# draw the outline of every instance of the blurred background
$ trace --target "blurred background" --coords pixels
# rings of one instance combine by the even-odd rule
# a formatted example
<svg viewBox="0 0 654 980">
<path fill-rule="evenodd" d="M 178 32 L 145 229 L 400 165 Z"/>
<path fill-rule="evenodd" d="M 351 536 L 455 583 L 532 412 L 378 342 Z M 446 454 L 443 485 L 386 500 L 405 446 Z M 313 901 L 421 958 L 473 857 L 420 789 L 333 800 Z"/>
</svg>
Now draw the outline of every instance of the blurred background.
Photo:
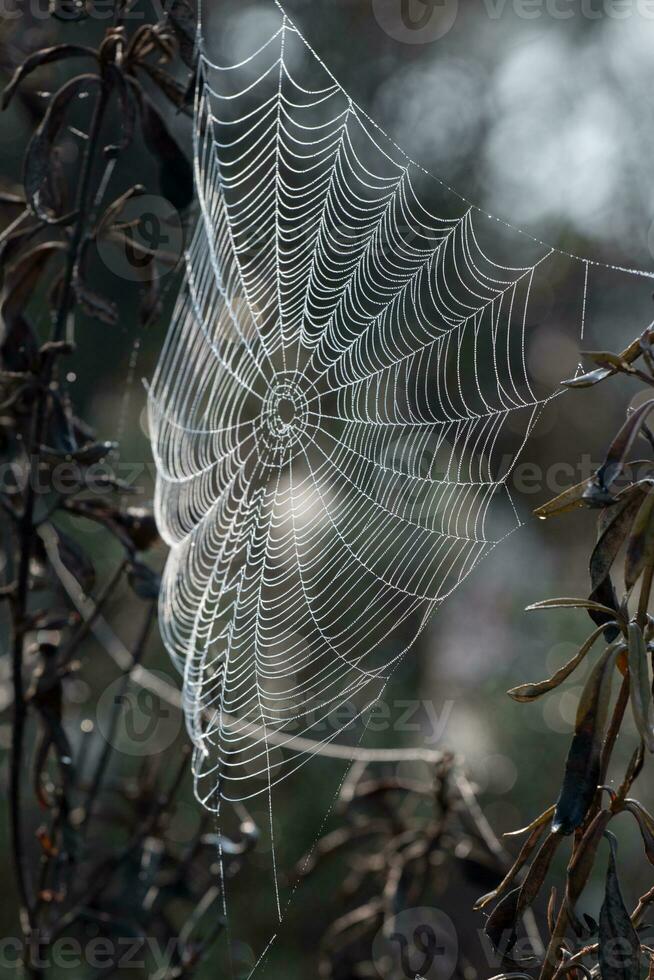
<svg viewBox="0 0 654 980">
<path fill-rule="evenodd" d="M 411 157 L 483 209 L 566 251 L 613 265 L 654 270 L 654 187 L 650 173 L 654 135 L 654 11 L 647 3 L 541 3 L 365 0 L 287 0 L 286 10 L 349 93 Z M 490 823 L 499 835 L 526 824 L 556 799 L 584 672 L 535 705 L 517 705 L 504 695 L 508 687 L 547 676 L 569 659 L 591 628 L 581 612 L 524 613 L 528 603 L 556 595 L 584 595 L 588 590 L 586 564 L 594 532 L 592 514 L 576 512 L 544 525 L 530 517 L 532 509 L 592 471 L 638 390 L 618 380 L 608 387 L 567 393 L 549 405 L 531 438 L 511 485 L 523 526 L 503 542 L 443 605 L 412 652 L 395 672 L 385 695 L 391 707 L 417 697 L 421 704 L 408 726 L 389 724 L 365 736 L 364 744 L 450 749 L 462 757 Z M 246 976 L 274 933 L 278 936 L 256 974 L 274 980 L 300 980 L 317 975 L 317 946 L 327 924 L 340 914 L 338 890 L 344 872 L 336 859 L 300 885 L 280 926 L 276 921 L 268 850 L 264 841 L 231 889 L 231 926 L 202 976 L 228 976 L 224 946 L 230 943 L 234 975 Z M 143 380 L 151 377 L 165 335 L 166 317 L 142 332 L 127 312 L 115 329 L 88 322 L 81 328 L 71 383 L 80 411 L 102 438 L 120 440 L 120 464 L 130 469 L 143 500 L 151 498 L 153 486 Z M 317 760 L 275 791 L 274 812 L 278 867 L 286 871 L 337 819 L 329 810 L 347 767 L 337 761 Z M 579 321 L 580 282 L 561 275 L 537 296 L 530 366 L 538 380 L 552 387 L 574 372 L 580 358 Z M 620 350 L 653 319 L 652 281 L 592 270 L 583 348 Z M 208 21 L 212 48 L 242 58 L 269 36 L 279 18 L 272 2 L 210 3 Z M 103 725 L 103 692 L 116 677 L 115 665 L 100 650 L 71 683 L 68 723 L 78 739 Z M 478 932 L 485 919 L 469 907 L 484 887 L 475 881 L 442 880 L 437 886 L 471 962 L 486 976 Z M 21 158 L 43 96 L 32 90 L 33 115 L 24 101 L 2 120 L 2 177 L 5 190 L 19 182 Z M 0 68 L 5 83 L 14 64 L 58 30 L 43 16 L 4 21 L 0 38 Z M 180 717 L 164 705 L 155 735 L 142 750 L 165 769 L 186 740 Z M 631 825 L 620 843 L 629 905 L 652 883 Z M 0 869 L 6 892 L 0 908 L 0 932 L 13 935 L 15 902 L 7 900 L 12 881 L 4 818 Z M 174 819 L 180 842 L 194 835 L 201 816 L 188 787 Z M 136 630 L 137 599 L 122 593 L 116 598 L 120 638 L 127 645 Z M 147 664 L 177 685 L 178 680 L 156 636 L 147 652 Z M 94 542 L 93 524 L 83 530 L 99 569 L 110 567 L 115 556 Z M 136 771 L 142 760 L 130 753 L 126 738 L 113 763 L 122 772 Z M 399 763 L 397 775 L 426 779 L 424 763 Z M 425 182 L 425 205 L 438 212 L 442 189 Z M 189 123 L 174 121 L 179 141 L 191 152 Z M 251 814 L 264 828 L 270 821 L 263 796 Z M 602 892 L 590 890 L 586 909 L 596 916 Z M 72 133 L 67 145 L 72 166 L 81 149 Z M 9 725 L 7 714 L 0 728 L 0 747 L 8 747 Z M 631 755 L 632 743 L 618 746 L 621 762 Z M 116 298 L 129 311 L 128 285 Z M 178 285 L 173 276 L 166 282 L 172 298 Z"/>
</svg>

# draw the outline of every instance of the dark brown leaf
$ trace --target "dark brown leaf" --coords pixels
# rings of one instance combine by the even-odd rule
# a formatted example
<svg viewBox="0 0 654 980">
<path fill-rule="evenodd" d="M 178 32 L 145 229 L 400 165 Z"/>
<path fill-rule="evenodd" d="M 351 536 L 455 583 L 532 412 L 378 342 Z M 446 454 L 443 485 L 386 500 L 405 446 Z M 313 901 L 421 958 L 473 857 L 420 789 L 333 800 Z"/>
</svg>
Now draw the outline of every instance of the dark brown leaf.
<svg viewBox="0 0 654 980">
<path fill-rule="evenodd" d="M 556 515 L 556 516 L 578 508 L 584 506 L 583 495 L 588 486 L 588 480 L 585 480 L 580 483 L 566 490 L 534 511 L 534 515 L 540 519 L 544 520 Z"/>
<path fill-rule="evenodd" d="M 63 44 L 39 50 L 26 58 L 16 70 L 11 80 L 4 90 L 0 102 L 0 108 L 3 110 L 7 108 L 17 88 L 26 77 L 40 67 L 62 60 L 73 58 L 87 57 L 97 61 L 97 56 L 94 48 L 70 44 Z"/>
<path fill-rule="evenodd" d="M 517 916 L 522 916 L 526 910 L 530 907 L 541 889 L 555 854 L 563 838 L 559 833 L 550 832 L 543 843 L 530 867 L 524 882 L 521 887 L 516 908 Z"/>
<path fill-rule="evenodd" d="M 602 491 L 608 492 L 616 479 L 623 471 L 627 456 L 640 429 L 647 416 L 654 407 L 654 399 L 649 399 L 629 415 L 611 444 L 602 465 L 595 475 L 592 482 Z"/>
<path fill-rule="evenodd" d="M 602 980 L 640 980 L 640 941 L 632 923 L 621 892 L 616 865 L 616 844 L 614 836 L 607 832 L 610 848 L 609 864 L 607 871 L 604 901 L 600 912 L 599 929 L 599 962 Z"/>
<path fill-rule="evenodd" d="M 650 863 L 654 865 L 654 819 L 644 807 L 636 800 L 627 799 L 624 803 L 624 808 L 634 816 L 639 826 L 645 849 L 646 855 Z"/>
<path fill-rule="evenodd" d="M 496 899 L 503 896 L 515 880 L 517 876 L 524 866 L 543 835 L 546 825 L 552 814 L 553 808 L 550 808 L 531 825 L 531 832 L 522 847 L 516 860 L 500 884 L 492 891 L 478 899 L 474 907 L 476 909 L 481 909 Z"/>
<path fill-rule="evenodd" d="M 576 655 L 548 679 L 537 683 L 524 684 L 508 691 L 509 696 L 519 702 L 530 702 L 553 690 L 569 677 L 584 659 L 598 638 L 604 631 L 604 626 L 600 626 L 591 634 L 580 648 Z"/>
<path fill-rule="evenodd" d="M 601 810 L 595 817 L 585 833 L 579 846 L 575 851 L 567 870 L 566 898 L 572 926 L 579 936 L 583 929 L 577 918 L 575 910 L 578 901 L 587 883 L 593 868 L 598 847 L 609 823 L 613 818 L 614 814 L 609 810 Z"/>
<path fill-rule="evenodd" d="M 628 590 L 632 588 L 646 567 L 654 562 L 654 486 L 650 486 L 649 491 L 642 502 L 633 522 L 633 526 L 628 541 L 625 562 L 625 585 Z"/>
<path fill-rule="evenodd" d="M 571 388 L 584 388 L 591 387 L 599 383 L 616 373 L 614 369 L 608 368 L 599 368 L 562 382 L 561 383 L 564 387 Z"/>
<path fill-rule="evenodd" d="M 601 750 L 608 713 L 615 660 L 622 645 L 617 642 L 607 648 L 588 678 L 579 703 L 574 734 L 567 760 L 562 788 L 556 807 L 553 823 L 553 831 L 568 835 L 574 832 L 583 822 L 596 794 L 599 779 Z"/>
<path fill-rule="evenodd" d="M 638 731 L 649 752 L 654 752 L 654 722 L 652 700 L 652 687 L 649 675 L 647 650 L 641 627 L 635 622 L 631 622 L 629 626 L 628 661 L 629 669 L 629 686 L 631 703 L 635 722 Z"/>
<path fill-rule="evenodd" d="M 648 496 L 646 488 L 642 485 L 636 485 L 619 498 L 617 506 L 601 513 L 597 542 L 590 558 L 589 567 L 592 588 L 593 592 L 598 589 L 609 574 L 616 558 L 627 537 L 628 533 L 641 506 Z"/>
<path fill-rule="evenodd" d="M 534 603 L 526 607 L 526 611 L 531 611 L 549 609 L 566 608 L 585 609 L 600 612 L 606 615 L 615 616 L 615 610 L 609 607 L 589 599 L 575 598 L 563 597 L 565 598 L 555 598 Z"/>
<path fill-rule="evenodd" d="M 485 932 L 496 951 L 503 955 L 508 955 L 515 945 L 517 940 L 516 926 L 518 902 L 521 888 L 516 888 L 501 900 L 490 915 L 485 926 Z"/>
<path fill-rule="evenodd" d="M 71 104 L 81 93 L 101 84 L 97 75 L 84 74 L 71 79 L 52 97 L 44 118 L 32 137 L 26 152 L 24 167 L 24 183 L 27 202 L 35 214 L 45 221 L 51 221 L 55 215 L 55 204 L 49 190 L 53 153 L 56 141 L 65 123 L 68 110 Z"/>
</svg>

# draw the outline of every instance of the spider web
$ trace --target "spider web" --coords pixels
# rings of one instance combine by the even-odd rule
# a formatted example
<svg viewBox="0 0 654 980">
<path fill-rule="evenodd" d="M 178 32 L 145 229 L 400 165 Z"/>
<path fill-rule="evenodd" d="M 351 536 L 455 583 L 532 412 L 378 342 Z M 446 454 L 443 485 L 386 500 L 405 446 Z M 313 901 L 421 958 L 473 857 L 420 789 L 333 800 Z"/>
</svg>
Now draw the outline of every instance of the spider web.
<svg viewBox="0 0 654 980">
<path fill-rule="evenodd" d="M 194 767 L 197 797 L 216 812 L 222 799 L 245 800 L 265 793 L 312 758 L 311 748 L 294 749 L 297 734 L 321 743 L 337 738 L 352 720 L 334 721 L 345 701 L 362 717 L 435 609 L 500 541 L 521 524 L 506 481 L 551 391 L 539 391 L 527 368 L 530 302 L 535 279 L 549 263 L 578 265 L 578 329 L 583 335 L 591 262 L 547 246 L 481 212 L 441 184 L 445 205 L 441 218 L 420 203 L 425 176 L 345 93 L 280 8 L 279 26 L 261 48 L 236 65 L 217 65 L 200 49 L 194 132 L 195 175 L 201 214 L 186 256 L 186 277 L 150 392 L 150 424 L 158 475 L 155 512 L 170 551 L 161 598 L 161 624 L 166 645 L 182 674 L 186 721 L 195 746 Z M 500 231 L 527 264 L 515 267 L 489 255 L 490 230 Z"/>
</svg>

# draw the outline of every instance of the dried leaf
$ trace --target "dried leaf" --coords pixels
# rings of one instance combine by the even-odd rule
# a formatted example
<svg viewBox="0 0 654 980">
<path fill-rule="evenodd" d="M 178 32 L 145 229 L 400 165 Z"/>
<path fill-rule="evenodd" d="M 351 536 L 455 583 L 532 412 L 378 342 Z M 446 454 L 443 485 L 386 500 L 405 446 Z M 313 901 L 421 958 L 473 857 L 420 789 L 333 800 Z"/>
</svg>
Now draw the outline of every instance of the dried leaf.
<svg viewBox="0 0 654 980">
<path fill-rule="evenodd" d="M 518 901 L 520 893 L 520 888 L 516 888 L 502 899 L 495 908 L 487 920 L 484 930 L 495 950 L 502 955 L 508 954 L 515 945 L 517 939 L 516 924 Z"/>
<path fill-rule="evenodd" d="M 599 368 L 594 370 L 561 382 L 562 386 L 569 388 L 584 388 L 591 387 L 601 382 L 616 373 L 614 369 L 608 368 Z"/>
<path fill-rule="evenodd" d="M 609 352 L 599 352 L 599 356 L 604 356 L 604 363 L 608 365 L 562 383 L 565 387 L 574 388 L 581 388 L 590 387 L 616 374 L 622 365 L 630 365 L 642 355 L 644 344 L 649 344 L 651 329 L 649 326 L 643 334 L 630 343 L 620 354 L 616 355 Z"/>
<path fill-rule="evenodd" d="M 0 109 L 6 109 L 14 95 L 17 88 L 26 77 L 40 67 L 62 60 L 67 60 L 71 58 L 87 57 L 97 61 L 97 56 L 94 48 L 70 44 L 62 44 L 53 47 L 42 49 L 25 58 L 15 72 L 11 80 L 4 90 L 0 102 Z"/>
<path fill-rule="evenodd" d="M 544 520 L 584 506 L 583 495 L 588 486 L 588 480 L 585 480 L 580 483 L 568 489 L 534 511 L 534 515 L 538 518 Z"/>
<path fill-rule="evenodd" d="M 652 706 L 652 688 L 649 675 L 647 651 L 641 627 L 635 622 L 631 622 L 629 626 L 628 658 L 631 704 L 637 729 L 649 752 L 654 752 L 654 722 Z"/>
<path fill-rule="evenodd" d="M 566 900 L 572 925 L 579 936 L 583 929 L 576 916 L 575 907 L 587 883 L 594 866 L 597 849 L 609 823 L 615 815 L 609 810 L 602 810 L 597 814 L 585 833 L 571 860 L 567 871 L 566 894 Z"/>
<path fill-rule="evenodd" d="M 611 444 L 602 465 L 595 475 L 592 482 L 601 490 L 608 492 L 613 483 L 623 470 L 627 456 L 639 431 L 642 424 L 654 407 L 654 399 L 649 399 L 629 415 Z"/>
<path fill-rule="evenodd" d="M 585 609 L 603 613 L 615 617 L 615 610 L 609 607 L 589 599 L 575 598 L 566 598 L 555 598 L 538 602 L 530 605 L 526 607 L 526 611 L 530 611 L 546 609 L 565 608 Z"/>
<path fill-rule="evenodd" d="M 576 655 L 562 667 L 550 678 L 538 683 L 524 684 L 508 691 L 509 696 L 519 702 L 531 702 L 557 687 L 570 676 L 583 660 L 599 637 L 604 631 L 604 626 L 599 626 L 587 639 L 582 645 Z"/>
<path fill-rule="evenodd" d="M 528 838 L 523 845 L 516 860 L 500 884 L 492 891 L 478 899 L 474 907 L 476 910 L 483 908 L 491 902 L 504 895 L 526 863 L 543 835 L 548 820 L 551 815 L 553 807 L 539 817 L 534 823 Z"/>
<path fill-rule="evenodd" d="M 505 833 L 504 837 L 518 837 L 530 832 L 548 821 L 553 814 L 554 810 L 554 806 L 552 805 L 527 826 L 514 831 Z"/>
<path fill-rule="evenodd" d="M 612 566 L 643 503 L 643 498 L 649 496 L 644 485 L 635 485 L 618 500 L 616 508 L 604 511 L 600 517 L 598 539 L 590 559 L 589 566 L 590 577 L 593 591 L 597 590 L 610 573 Z"/>
<path fill-rule="evenodd" d="M 650 487 L 635 517 L 627 545 L 627 551 L 625 561 L 625 585 L 628 591 L 632 588 L 646 567 L 654 562 L 654 489 Z"/>
<path fill-rule="evenodd" d="M 650 863 L 654 865 L 654 819 L 649 813 L 638 801 L 629 799 L 624 801 L 624 809 L 632 814 L 638 822 L 639 827 L 645 848 L 646 855 Z"/>
<path fill-rule="evenodd" d="M 559 833 L 552 831 L 547 836 L 530 867 L 524 882 L 521 887 L 516 908 L 516 913 L 518 917 L 522 915 L 532 905 L 542 886 L 556 852 L 563 838 Z"/>
<path fill-rule="evenodd" d="M 618 598 L 610 575 L 607 575 L 591 593 L 588 599 L 595 605 L 587 610 L 593 622 L 604 627 L 605 638 L 608 643 L 612 643 L 620 634 L 620 629 L 616 626 L 610 624 L 615 620 L 620 619 Z M 610 609 L 609 613 L 596 608 L 597 603 L 605 609 Z"/>
<path fill-rule="evenodd" d="M 72 102 L 82 93 L 101 83 L 97 75 L 84 74 L 71 79 L 52 97 L 43 120 L 35 132 L 27 148 L 24 166 L 24 180 L 26 199 L 33 212 L 44 221 L 52 221 L 55 210 L 54 201 L 49 191 L 53 152 L 60 132 L 65 123 L 67 111 Z"/>
<path fill-rule="evenodd" d="M 599 962 L 602 980 L 640 980 L 640 941 L 632 923 L 621 892 L 616 865 L 616 844 L 614 836 L 607 832 L 610 848 L 609 864 L 607 871 L 604 901 L 600 912 L 599 929 Z"/>
<path fill-rule="evenodd" d="M 568 755 L 562 788 L 557 804 L 552 827 L 554 831 L 568 835 L 574 832 L 583 822 L 596 794 L 599 779 L 601 750 L 608 714 L 614 666 L 621 644 L 617 642 L 608 647 L 591 673 L 582 692 L 578 708 L 574 735 Z"/>
<path fill-rule="evenodd" d="M 622 357 L 622 355 L 607 351 L 582 351 L 581 355 L 588 358 L 600 367 L 607 367 L 614 368 L 616 372 L 625 370 L 631 367 Z"/>
</svg>

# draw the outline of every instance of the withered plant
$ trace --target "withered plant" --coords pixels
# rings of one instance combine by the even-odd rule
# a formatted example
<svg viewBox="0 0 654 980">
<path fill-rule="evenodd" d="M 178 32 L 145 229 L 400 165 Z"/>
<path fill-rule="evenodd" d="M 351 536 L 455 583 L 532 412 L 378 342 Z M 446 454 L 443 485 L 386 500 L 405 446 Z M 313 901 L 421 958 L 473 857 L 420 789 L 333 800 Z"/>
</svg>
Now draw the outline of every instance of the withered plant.
<svg viewBox="0 0 654 980">
<path fill-rule="evenodd" d="M 142 556 L 157 545 L 158 535 L 150 507 L 129 503 L 130 489 L 111 471 L 116 444 L 99 440 L 75 410 L 66 365 L 83 331 L 117 329 L 120 306 L 95 285 L 98 246 L 108 242 L 130 251 L 142 279 L 129 320 L 144 327 L 161 317 L 164 298 L 156 268 L 180 258 L 146 246 L 126 206 L 146 192 L 162 196 L 182 215 L 193 200 L 192 167 L 171 132 L 171 118 L 191 111 L 196 18 L 185 0 L 172 0 L 161 18 L 144 3 L 139 18 L 129 17 L 135 4 L 52 0 L 50 21 L 27 22 L 27 9 L 2 25 L 0 69 L 7 74 L 1 108 L 20 100 L 35 129 L 24 156 L 22 187 L 4 189 L 0 201 L 5 227 L 1 234 L 0 439 L 4 469 L 0 500 L 4 562 L 0 597 L 7 608 L 10 639 L 12 733 L 8 795 L 13 859 L 20 909 L 20 960 L 26 976 L 42 977 L 51 969 L 53 944 L 65 937 L 106 939 L 101 967 L 86 963 L 82 970 L 109 975 L 155 940 L 167 955 L 157 977 L 187 977 L 196 970 L 222 929 L 216 837 L 205 818 L 187 840 L 169 833 L 181 787 L 188 774 L 188 752 L 164 772 L 155 759 L 146 758 L 136 774 L 115 779 L 114 738 L 136 669 L 148 680 L 142 663 L 155 620 L 160 577 Z M 93 632 L 126 586 L 143 602 L 142 622 L 122 670 L 105 739 L 96 728 L 72 732 L 68 714 L 70 686 L 75 677 L 93 670 Z M 74 529 L 89 521 L 99 526 L 122 556 L 108 580 L 100 582 L 92 559 Z M 235 872 L 256 836 L 252 825 L 242 813 L 235 841 L 222 841 L 229 875 Z M 139 156 L 141 174 L 122 163 L 137 137 L 148 152 Z M 74 133 L 83 149 L 76 165 L 65 159 L 61 145 Z M 22 48 L 27 37 L 53 43 L 27 52 Z M 109 199 L 106 189 L 119 176 L 124 190 Z"/>
<path fill-rule="evenodd" d="M 494 906 L 486 925 L 486 933 L 513 972 L 516 967 L 544 980 L 562 977 L 600 976 L 605 980 L 654 976 L 654 952 L 648 943 L 646 920 L 654 902 L 654 887 L 641 897 L 635 909 L 628 910 L 619 882 L 616 839 L 609 829 L 616 818 L 625 813 L 641 836 L 646 860 L 654 865 L 654 818 L 631 793 L 654 747 L 651 665 L 654 650 L 654 620 L 650 614 L 654 573 L 654 436 L 646 421 L 654 409 L 654 398 L 646 398 L 629 413 L 594 475 L 541 507 L 535 514 L 543 520 L 588 507 L 598 511 L 597 539 L 589 559 L 590 598 L 564 597 L 536 603 L 530 610 L 580 609 L 589 615 L 595 626 L 574 657 L 548 680 L 519 686 L 508 693 L 518 702 L 532 702 L 563 684 L 588 657 L 594 661 L 581 695 L 558 800 L 528 826 L 519 856 L 499 886 L 479 900 L 478 907 Z M 564 383 L 575 390 L 603 383 L 620 374 L 654 388 L 654 329 L 650 327 L 621 353 L 589 352 L 596 369 Z M 565 849 L 569 856 L 565 881 L 552 885 L 547 910 L 548 939 L 544 956 L 537 956 L 520 934 L 520 922 L 544 887 L 555 855 Z M 584 890 L 597 865 L 605 869 L 605 892 L 598 923 L 582 910 Z M 625 731 L 625 716 L 630 705 L 638 734 L 626 772 L 617 772 L 613 753 L 619 736 L 631 738 Z"/>
</svg>

